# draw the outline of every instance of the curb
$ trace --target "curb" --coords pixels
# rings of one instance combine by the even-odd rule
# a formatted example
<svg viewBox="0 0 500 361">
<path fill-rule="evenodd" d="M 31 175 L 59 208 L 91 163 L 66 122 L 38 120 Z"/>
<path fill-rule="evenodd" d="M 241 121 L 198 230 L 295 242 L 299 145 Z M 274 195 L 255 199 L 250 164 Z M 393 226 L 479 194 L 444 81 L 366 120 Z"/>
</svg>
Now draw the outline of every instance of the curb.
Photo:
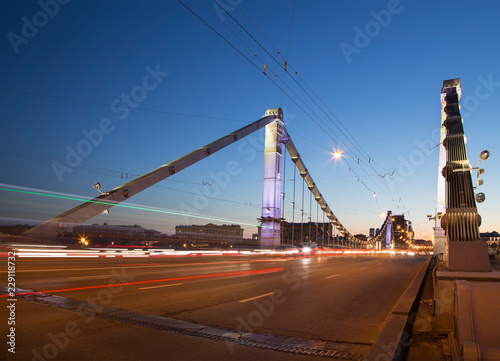
<svg viewBox="0 0 500 361">
<path fill-rule="evenodd" d="M 398 361 L 402 361 L 406 359 L 407 354 L 411 339 L 413 323 L 417 312 L 427 273 L 432 257 L 429 257 L 424 263 L 395 305 L 387 318 L 382 330 L 376 340 L 363 359 L 363 361 L 384 361 L 389 360 Z"/>
</svg>

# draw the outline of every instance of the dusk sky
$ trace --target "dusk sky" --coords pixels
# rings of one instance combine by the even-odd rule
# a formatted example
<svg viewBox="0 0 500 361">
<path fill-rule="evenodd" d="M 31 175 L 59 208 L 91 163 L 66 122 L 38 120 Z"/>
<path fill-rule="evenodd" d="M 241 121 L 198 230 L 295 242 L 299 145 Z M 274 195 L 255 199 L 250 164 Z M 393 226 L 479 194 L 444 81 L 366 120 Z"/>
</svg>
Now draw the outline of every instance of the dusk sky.
<svg viewBox="0 0 500 361">
<path fill-rule="evenodd" d="M 48 195 L 88 199 L 96 196 L 95 181 L 107 191 L 213 141 L 262 117 L 268 108 L 282 107 L 285 125 L 320 190 L 338 219 L 354 235 L 382 225 L 381 213 L 404 214 L 413 224 L 417 239 L 431 239 L 433 223 L 426 216 L 435 212 L 438 171 L 438 148 L 441 111 L 440 92 L 443 80 L 461 77 L 462 93 L 461 105 L 470 163 L 475 164 L 482 149 L 492 152 L 489 160 L 481 163 L 486 201 L 477 207 L 482 219 L 481 232 L 500 230 L 500 2 L 496 0 L 363 1 L 353 0 L 207 0 L 157 1 L 1 0 L 0 135 L 0 220 L 4 223 L 45 221 L 82 202 Z M 262 205 L 263 131 L 259 131 L 130 199 L 126 204 L 143 209 L 111 207 L 110 214 L 93 217 L 87 223 L 136 224 L 170 233 L 180 224 L 241 224 L 247 237 L 256 232 Z M 302 181 L 297 172 L 295 221 L 301 222 L 300 207 L 305 209 L 305 219 L 324 221 L 314 202 L 310 208 L 308 190 L 302 207 Z M 285 218 L 292 220 L 293 163 L 287 158 L 285 170 Z M 221 172 L 236 161 L 239 173 L 222 179 Z M 333 159 L 332 152 L 342 151 L 341 160 Z M 186 211 L 203 216 L 172 215 Z M 283 72 L 285 58 L 288 73 Z"/>
</svg>

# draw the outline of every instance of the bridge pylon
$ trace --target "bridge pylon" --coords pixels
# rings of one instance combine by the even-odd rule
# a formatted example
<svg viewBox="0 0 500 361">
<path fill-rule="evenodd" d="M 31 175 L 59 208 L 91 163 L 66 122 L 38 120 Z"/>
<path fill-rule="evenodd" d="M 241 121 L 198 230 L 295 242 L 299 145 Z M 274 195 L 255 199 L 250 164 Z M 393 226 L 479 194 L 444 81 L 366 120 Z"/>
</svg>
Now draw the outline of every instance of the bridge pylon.
<svg viewBox="0 0 500 361">
<path fill-rule="evenodd" d="M 392 211 L 388 211 L 387 213 L 386 232 L 386 241 L 385 248 L 387 249 L 391 249 L 392 239 L 393 232 L 392 231 Z"/>
<path fill-rule="evenodd" d="M 445 179 L 442 175 L 442 170 L 446 167 L 447 161 L 447 155 L 444 141 L 446 137 L 447 133 L 446 125 L 445 121 L 448 116 L 446 109 L 447 104 L 446 97 L 451 88 L 455 88 L 459 100 L 461 96 L 461 91 L 460 78 L 451 79 L 443 81 L 443 86 L 441 90 L 441 119 L 440 136 L 439 151 L 438 178 L 435 216 L 431 219 L 435 219 L 433 242 L 434 240 L 434 254 L 445 254 L 446 244 L 446 236 L 445 231 L 441 225 L 442 216 L 446 213 L 446 184 Z"/>
<path fill-rule="evenodd" d="M 261 223 L 260 236 L 260 247 L 265 249 L 274 248 L 280 244 L 281 228 L 281 172 L 282 150 L 284 130 L 284 125 L 283 112 L 281 108 L 267 109 L 265 116 L 275 115 L 275 120 L 267 125 L 265 129 L 264 169 L 263 184 L 262 214 L 260 219 Z"/>
</svg>

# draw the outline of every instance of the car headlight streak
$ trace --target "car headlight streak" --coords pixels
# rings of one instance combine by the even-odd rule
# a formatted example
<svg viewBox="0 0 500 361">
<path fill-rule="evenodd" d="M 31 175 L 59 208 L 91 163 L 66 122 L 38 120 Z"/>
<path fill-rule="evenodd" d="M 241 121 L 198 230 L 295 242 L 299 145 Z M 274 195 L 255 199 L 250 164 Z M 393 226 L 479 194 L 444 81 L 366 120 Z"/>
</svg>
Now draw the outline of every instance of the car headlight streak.
<svg viewBox="0 0 500 361">
<path fill-rule="evenodd" d="M 187 213 L 177 212 L 170 210 L 155 208 L 147 207 L 138 205 L 122 204 L 124 203 L 118 204 L 113 203 L 87 199 L 69 196 L 65 196 L 56 194 L 45 193 L 20 189 L 0 187 L 0 191 L 6 191 L 20 193 L 53 198 L 95 203 L 109 205 L 111 206 L 139 210 L 166 214 L 189 217 L 214 221 L 234 223 L 238 223 L 242 225 L 255 226 L 261 227 L 258 225 L 250 223 L 237 220 L 233 220 L 209 217 L 210 216 L 196 215 Z"/>
</svg>

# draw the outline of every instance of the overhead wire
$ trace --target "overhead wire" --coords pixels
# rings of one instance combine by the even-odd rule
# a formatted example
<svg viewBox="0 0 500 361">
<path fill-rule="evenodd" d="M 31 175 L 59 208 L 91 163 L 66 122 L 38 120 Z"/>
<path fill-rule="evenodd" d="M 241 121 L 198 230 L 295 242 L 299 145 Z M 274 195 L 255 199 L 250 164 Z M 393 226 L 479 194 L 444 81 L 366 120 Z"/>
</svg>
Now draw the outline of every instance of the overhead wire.
<svg viewBox="0 0 500 361">
<path fill-rule="evenodd" d="M 187 9 L 208 27 L 240 54 L 258 70 L 260 71 L 260 68 L 253 62 L 234 45 L 210 25 L 191 9 L 185 4 L 180 0 L 176 0 L 181 4 Z M 298 104 L 296 100 L 291 97 L 288 93 L 284 91 L 283 87 L 282 87 L 274 81 L 264 72 L 263 74 L 280 90 L 307 116 L 326 134 L 336 143 L 339 144 L 329 133 L 325 131 L 323 127 L 308 113 Z M 284 84 L 287 88 L 309 108 L 321 121 L 325 125 L 327 124 L 317 116 L 314 112 L 288 85 Z M 274 71 L 274 74 L 277 78 L 277 75 Z M 227 26 L 220 18 L 220 20 Z M 255 54 L 254 52 L 251 53 Z"/>
<path fill-rule="evenodd" d="M 0 88 L 1 89 L 9 91 L 14 91 L 55 98 L 86 103 L 90 103 L 95 104 L 109 106 L 109 104 L 98 102 L 81 100 L 77 99 L 73 99 L 64 97 L 53 96 L 31 92 L 15 90 L 12 89 Z M 306 114 L 307 114 L 301 106 L 284 91 L 285 86 L 299 99 L 310 109 L 310 108 L 289 86 L 285 84 L 284 77 L 283 78 L 283 84 L 281 87 L 271 80 L 281 91 L 281 95 L 285 94 L 289 99 L 293 102 Z M 169 114 L 189 116 L 196 117 L 227 120 L 235 120 L 233 119 L 214 117 L 209 117 L 187 114 L 168 112 L 163 111 L 140 108 L 134 108 L 134 109 L 153 112 Z M 200 18 L 180 1 L 179 2 L 183 5 L 208 26 L 222 38 L 225 39 L 219 33 L 204 21 Z M 231 43 L 227 42 L 230 45 L 258 69 L 260 68 L 253 63 L 253 62 L 235 47 Z M 95 169 L 92 171 L 98 174 L 104 174 L 109 175 L 106 170 L 99 171 Z M 313 112 L 316 117 L 321 120 L 324 125 L 330 130 L 330 132 L 334 133 L 317 114 Z M 113 172 L 114 176 L 119 176 L 123 174 L 118 171 L 108 171 Z M 308 116 L 327 134 L 328 134 L 309 114 Z M 290 36 L 289 34 L 289 37 L 288 50 L 290 46 Z M 371 191 L 362 181 L 361 182 L 367 189 Z M 85 169 L 85 166 L 82 165 L 81 171 Z M 312 101 L 317 105 L 318 105 L 315 101 L 311 98 Z M 291 34 L 292 29 L 290 26 L 290 33 Z M 291 23 L 293 24 L 293 15 Z M 294 4 L 294 10 L 295 8 L 295 2 Z M 330 135 L 330 138 L 334 139 Z M 46 159 L 45 162 L 49 162 Z M 270 79 L 269 76 L 265 75 Z M 297 81 L 294 79 L 295 83 Z M 341 139 L 340 142 L 343 143 Z M 335 123 L 331 122 L 335 125 Z M 131 176 L 134 174 L 130 174 Z"/>
<path fill-rule="evenodd" d="M 290 23 L 290 27 L 288 39 L 287 49 L 285 59 L 285 65 L 283 69 L 282 83 L 284 86 L 285 81 L 285 77 L 287 69 L 287 60 L 289 57 L 289 53 L 291 42 L 291 37 L 294 17 L 296 5 L 296 0 L 294 0 L 293 5 L 292 14 Z M 280 95 L 280 106 L 281 106 L 283 94 L 282 92 Z"/>
<path fill-rule="evenodd" d="M 372 158 L 369 155 L 359 143 L 352 135 L 345 126 L 340 120 L 333 112 L 323 101 L 318 95 L 300 75 L 296 70 L 295 75 L 297 75 L 301 80 L 311 91 L 315 96 L 327 109 L 337 121 L 342 128 L 351 136 L 349 137 L 335 123 L 322 109 L 312 98 L 305 89 L 302 88 L 289 72 L 287 72 L 282 65 L 280 65 L 284 69 L 284 74 L 287 73 L 291 79 L 295 81 L 304 92 L 323 112 L 336 127 L 347 140 L 353 145 L 355 149 L 357 149 L 362 158 L 364 158 L 375 173 L 380 176 L 380 173 L 374 169 L 371 161 L 374 161 L 384 172 L 388 173 L 381 165 Z M 243 10 L 234 0 L 232 1 L 235 5 L 245 16 L 260 33 L 282 59 L 282 60 L 286 61 L 286 58 L 283 58 L 279 51 L 265 35 L 260 29 Z M 252 35 L 252 39 L 254 39 L 263 49 L 264 47 L 256 40 Z M 391 194 L 392 193 L 390 189 L 385 185 Z M 289 65 L 291 69 L 295 70 L 291 65 Z M 278 64 L 280 63 L 273 58 Z M 248 32 L 244 29 L 247 34 Z M 233 18 L 229 13 L 231 18 Z M 239 23 L 237 24 L 241 27 Z M 367 176 L 369 174 L 366 172 Z M 269 54 L 269 52 L 265 51 Z M 295 2 L 294 7 L 295 9 Z"/>
<path fill-rule="evenodd" d="M 340 121 L 336 115 L 328 108 L 330 112 L 339 123 L 348 133 L 350 137 L 345 134 L 345 133 L 322 108 L 302 86 L 291 76 L 290 76 L 301 89 L 325 115 L 338 130 L 354 147 L 359 153 L 361 157 L 348 154 L 352 159 L 356 159 L 356 164 L 360 165 L 360 160 L 365 159 L 368 155 L 368 164 L 376 174 L 380 176 L 371 163 L 371 158 L 365 150 L 360 151 L 359 148 L 362 148 L 356 140 L 357 145 L 352 142 L 350 138 L 354 137 L 350 134 L 345 126 Z M 293 102 L 326 134 L 335 142 L 340 146 L 344 142 L 340 139 L 337 141 L 307 113 L 299 106 L 295 100 L 285 93 L 283 88 L 286 86 L 318 119 L 334 134 L 333 130 L 329 128 L 326 124 L 309 106 L 305 101 L 301 99 L 295 91 L 285 84 L 284 78 L 281 89 L 281 97 L 283 93 Z M 268 55 L 270 54 L 244 27 L 215 0 L 215 3 L 253 39 L 259 46 L 265 50 Z M 360 166 L 362 170 L 370 179 L 376 187 L 380 188 L 375 181 L 372 176 L 370 176 L 364 167 Z M 358 176 L 358 180 L 368 191 L 375 193 L 371 188 L 369 188 Z M 257 53 L 252 50 L 239 36 L 237 36 L 239 40 L 243 42 L 247 48 L 257 56 Z M 284 71 L 284 75 L 286 72 L 286 58 L 285 61 L 285 67 L 279 64 L 273 56 L 271 56 L 280 66 Z M 318 99 L 325 105 L 324 103 L 308 84 L 304 82 L 313 92 Z M 351 169 L 356 176 L 357 174 L 346 160 L 346 162 L 349 166 L 349 172 Z M 264 62 L 264 73 L 267 77 L 265 70 L 267 65 Z M 382 181 L 391 194 L 392 193 L 388 186 Z M 281 88 L 276 83 L 271 80 L 276 87 Z M 344 145 L 345 151 L 347 153 L 348 148 Z M 219 18 L 223 22 L 225 26 L 229 28 L 229 26 L 225 23 Z M 237 7 L 244 13 L 240 6 Z M 232 33 L 236 35 L 234 31 L 230 29 Z M 256 28 L 263 34 L 258 27 Z M 201 1 L 207 6 L 203 0 Z M 251 19 L 245 14 L 249 20 Z M 266 37 L 266 41 L 270 42 Z M 216 33 L 221 36 L 217 31 Z M 383 177 L 379 178 L 383 180 Z M 264 61 L 259 58 L 262 62 Z M 277 51 L 278 55 L 279 51 Z"/>
<path fill-rule="evenodd" d="M 323 129 L 315 119 L 308 113 L 290 96 L 284 91 L 283 86 L 286 86 L 319 120 L 334 134 L 334 133 L 322 119 L 312 110 L 310 106 L 306 103 L 296 94 L 294 90 L 284 83 L 282 88 L 264 73 L 270 81 L 281 90 L 281 94 L 284 94 L 296 105 L 328 136 L 336 143 L 340 146 L 343 142 L 340 138 L 337 140 L 333 138 L 333 136 Z M 236 50 L 248 61 L 255 67 L 259 69 L 255 64 L 238 49 L 198 15 L 180 0 L 177 1 L 181 4 L 199 19 L 219 36 Z M 225 26 L 229 28 L 232 33 L 236 35 L 239 40 L 261 61 L 264 61 L 236 34 L 219 16 L 219 19 Z M 223 7 L 214 0 L 217 5 L 233 20 L 248 33 Z M 362 180 L 361 183 L 365 188 L 371 192 L 373 192 Z M 215 15 L 216 15 L 205 2 L 201 0 L 204 5 Z M 317 106 L 321 109 L 315 101 L 309 96 Z M 304 89 L 294 80 L 304 92 Z M 349 166 L 350 170 L 353 167 Z M 274 76 L 277 76 L 276 72 Z M 252 37 L 256 41 L 256 40 Z"/>
<path fill-rule="evenodd" d="M 280 100 L 281 105 L 281 98 L 283 94 L 283 87 L 287 87 L 297 98 L 301 100 L 304 105 L 334 134 L 333 130 L 329 128 L 327 124 L 309 107 L 305 101 L 301 99 L 299 95 L 289 86 L 285 83 L 284 78 L 285 74 L 287 73 L 286 66 L 282 64 L 254 37 L 223 7 L 215 0 L 214 1 L 215 5 L 216 4 L 248 35 L 274 60 L 283 71 L 283 76 Z M 230 28 L 228 24 L 219 17 L 219 19 L 231 32 L 237 36 L 252 53 L 260 60 L 264 63 L 264 60 L 258 57 L 257 53 L 253 50 Z M 307 92 L 293 77 L 289 75 L 291 78 L 301 89 L 316 105 L 321 111 L 322 109 Z M 295 1 L 294 4 L 290 29 L 288 44 L 287 55 L 289 50 L 291 37 L 291 32 L 293 21 L 293 15 L 295 11 Z M 340 138 L 337 140 L 333 139 L 331 135 L 330 135 L 320 127 L 330 138 L 340 146 L 343 142 Z M 201 0 L 204 4 L 208 7 L 203 0 Z M 282 57 L 285 62 L 286 64 L 286 59 Z M 344 144 L 343 148 L 347 148 Z M 322 112 L 328 116 L 324 111 Z M 269 66 L 266 68 L 270 69 Z"/>
<path fill-rule="evenodd" d="M 318 124 L 315 119 L 308 114 L 304 110 L 288 93 L 284 91 L 285 86 L 299 99 L 310 109 L 310 107 L 283 81 L 283 85 L 281 87 L 277 84 L 266 74 L 265 74 L 271 82 L 281 90 L 281 94 L 284 94 L 294 103 L 306 114 L 307 114 L 319 128 L 333 140 L 340 145 L 342 141 L 339 142 L 333 139 L 333 137 Z M 235 50 L 239 53 L 256 68 L 260 71 L 259 67 L 254 63 L 237 48 L 226 39 L 218 32 L 182 2 L 183 1 L 177 0 L 181 4 L 201 21 L 230 45 Z M 103 105 L 109 106 L 109 104 L 102 103 L 98 102 L 86 101 L 82 101 L 77 99 L 73 99 L 54 96 L 51 97 L 56 98 L 74 101 L 78 101 Z M 317 114 L 313 112 L 316 117 L 321 120 L 324 125 L 334 134 L 333 130 L 329 128 L 326 124 Z M 308 95 L 315 104 L 324 112 L 319 106 L 310 95 Z M 169 112 L 159 111 L 155 111 L 159 113 L 174 114 Z M 148 111 L 154 111 L 149 109 L 134 108 L 136 109 Z M 209 117 L 215 119 L 219 119 L 230 120 L 223 118 L 217 118 Z M 181 114 L 180 115 L 194 116 L 196 115 Z M 363 182 L 362 183 L 367 189 L 371 191 Z M 294 79 L 295 82 L 303 89 L 298 82 Z M 333 125 L 336 124 L 330 119 Z M 251 47 L 246 46 L 251 50 Z M 348 138 L 344 134 L 344 137 Z M 293 23 L 293 16 L 292 21 Z M 290 31 L 291 34 L 291 28 Z"/>
</svg>

